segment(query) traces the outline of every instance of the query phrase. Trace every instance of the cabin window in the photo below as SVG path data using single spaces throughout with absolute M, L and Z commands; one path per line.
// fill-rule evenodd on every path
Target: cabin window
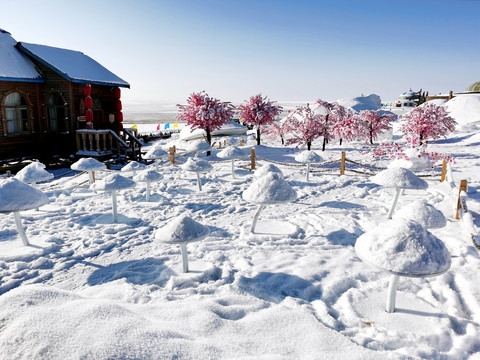
M 4 103 L 5 115 L 7 126 L 7 133 L 10 134 L 20 133 L 31 132 L 30 125 L 30 115 L 29 107 L 24 96 L 16 92 L 14 92 L 6 96 Z
M 61 95 L 56 93 L 52 93 L 50 97 L 48 103 L 48 110 L 49 128 L 51 132 L 68 132 L 68 125 L 65 108 L 65 103 Z

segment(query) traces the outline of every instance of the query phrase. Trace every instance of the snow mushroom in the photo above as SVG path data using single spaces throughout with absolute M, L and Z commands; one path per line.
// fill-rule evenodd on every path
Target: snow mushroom
M 38 182 L 40 182 L 52 179 L 54 175 L 45 170 L 45 165 L 39 162 L 32 162 L 19 171 L 14 177 L 25 183 L 34 185 Z
M 139 182 L 145 182 L 146 184 L 146 202 L 150 201 L 150 183 L 159 181 L 163 179 L 163 175 L 153 170 L 144 170 L 134 177 L 134 181 Z
M 295 160 L 298 162 L 302 163 L 306 163 L 307 165 L 306 181 L 308 182 L 309 180 L 310 166 L 311 163 L 318 163 L 324 160 L 323 159 L 323 158 L 313 151 L 304 151 L 295 156 Z
M 136 175 L 136 171 L 146 170 L 147 166 L 141 163 L 134 161 L 133 161 L 129 163 L 120 170 L 123 172 L 128 172 L 132 171 L 134 176 Z
M 155 160 L 156 171 L 158 171 L 158 160 L 162 158 L 167 158 L 169 155 L 166 151 L 161 148 L 157 146 L 158 147 L 153 147 L 149 150 L 147 152 L 143 157 L 144 159 L 151 160 Z
M 208 236 L 210 232 L 207 226 L 205 226 L 199 223 L 187 216 L 183 216 L 174 220 L 166 226 L 156 231 L 155 235 L 155 239 L 170 244 L 180 244 L 183 263 L 183 272 L 188 272 L 188 255 L 186 247 L 187 243 L 201 240 Z
M 190 153 L 190 152 L 194 152 L 195 153 L 195 157 L 198 157 L 198 153 L 210 151 L 212 150 L 212 148 L 206 141 L 202 140 L 194 140 L 186 146 L 186 151 Z
M 423 226 L 428 229 L 440 228 L 447 225 L 447 221 L 443 213 L 430 204 L 424 200 L 419 200 L 413 202 L 402 208 L 396 212 L 395 218 L 411 219 L 419 223 Z
M 232 145 L 225 148 L 217 154 L 217 157 L 227 160 L 230 159 L 231 161 L 232 173 L 232 177 L 235 178 L 234 167 L 234 160 L 238 158 L 242 158 L 246 156 L 245 152 L 241 149 L 237 147 Z
M 188 158 L 186 162 L 180 166 L 182 170 L 193 172 L 195 172 L 197 176 L 197 182 L 199 190 L 200 191 L 202 191 L 201 181 L 199 173 L 201 172 L 205 172 L 209 171 L 213 169 L 212 165 L 206 161 L 190 158 Z
M 78 160 L 78 161 L 71 165 L 71 169 L 79 171 L 85 171 L 89 173 L 90 183 L 92 185 L 95 181 L 94 175 L 94 171 L 106 170 L 106 165 L 103 163 L 93 158 L 82 158 Z

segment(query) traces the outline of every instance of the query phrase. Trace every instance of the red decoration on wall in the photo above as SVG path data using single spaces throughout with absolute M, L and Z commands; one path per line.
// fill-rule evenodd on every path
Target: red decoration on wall
M 91 95 L 91 85 L 87 84 L 83 86 L 84 97 L 85 95 L 86 97 Z
M 85 112 L 86 120 L 88 122 L 93 122 L 93 111 L 91 109 L 87 109 Z
M 85 107 L 88 109 L 92 109 L 93 103 L 93 101 L 91 97 L 90 96 L 86 96 L 88 97 L 85 97 Z
M 123 129 L 123 125 L 120 121 L 117 126 L 118 131 L 122 131 Z
M 120 88 L 116 87 L 113 90 L 113 94 L 115 99 L 118 100 L 121 98 L 121 92 Z
M 124 122 L 123 121 L 123 113 L 120 111 L 118 111 L 116 115 L 117 121 L 120 123 Z
M 117 111 L 121 111 L 122 109 L 122 104 L 121 100 L 116 100 L 115 105 Z

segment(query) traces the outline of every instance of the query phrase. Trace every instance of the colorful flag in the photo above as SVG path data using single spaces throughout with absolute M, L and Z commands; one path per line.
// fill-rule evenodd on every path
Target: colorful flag
M 130 128 L 132 129 L 137 129 L 137 125 L 135 123 L 135 125 Z
M 178 122 L 176 122 L 173 126 L 175 129 L 177 127 L 178 129 Z
M 157 131 L 161 130 L 161 124 L 159 124 L 156 129 Z
M 170 124 L 169 123 L 165 124 L 164 130 L 165 129 L 166 129 L 170 128 Z

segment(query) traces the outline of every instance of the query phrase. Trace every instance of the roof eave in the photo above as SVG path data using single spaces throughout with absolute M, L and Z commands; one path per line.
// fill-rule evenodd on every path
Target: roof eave
M 28 82 L 39 83 L 43 83 L 46 81 L 42 78 L 38 79 L 19 78 L 7 77 L 0 77 L 0 81 L 4 81 L 21 82 Z
M 85 80 L 79 79 L 73 79 L 69 78 L 70 81 L 74 83 L 85 84 L 95 85 L 106 86 L 114 86 L 119 87 L 130 88 L 130 84 L 126 83 L 105 82 L 92 80 L 83 79 Z

